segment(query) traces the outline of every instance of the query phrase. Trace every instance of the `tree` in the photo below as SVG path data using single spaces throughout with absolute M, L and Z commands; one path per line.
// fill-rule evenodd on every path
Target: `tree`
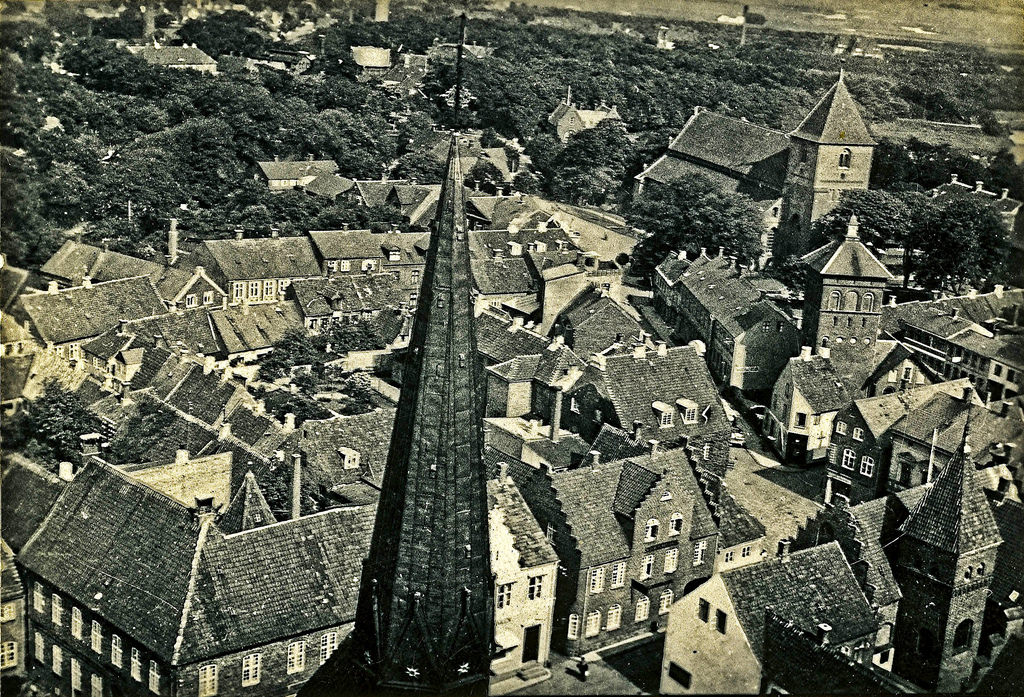
M 552 195 L 561 200 L 576 204 L 600 204 L 615 197 L 624 188 L 627 170 L 631 168 L 636 158 L 636 150 L 620 122 L 605 120 L 596 126 L 573 135 L 554 161 L 549 177 L 549 187 Z
M 505 181 L 504 176 L 497 166 L 485 159 L 479 159 L 472 167 L 465 177 L 465 185 L 474 188 L 481 187 L 486 191 L 493 192 Z
M 879 248 L 904 244 L 913 221 L 911 209 L 907 202 L 907 196 L 882 190 L 844 191 L 838 206 L 829 213 L 815 221 L 812 227 L 812 234 L 821 239 L 834 239 L 845 234 L 851 215 L 856 215 L 859 222 L 859 233 L 862 241 Z
M 720 190 L 708 177 L 699 175 L 670 185 L 651 187 L 634 200 L 627 214 L 629 224 L 644 231 L 645 236 L 636 246 L 633 257 L 633 270 L 636 275 L 647 276 L 669 254 L 681 249 L 696 253 L 700 248 L 715 249 L 721 247 L 744 262 L 754 261 L 761 253 L 760 236 L 764 229 L 760 213 L 750 197 Z
M 239 55 L 254 56 L 261 55 L 267 42 L 265 35 L 266 26 L 250 13 L 232 10 L 220 14 L 186 21 L 178 31 L 178 38 L 185 43 L 194 43 L 199 48 L 213 57 L 226 53 Z
M 394 176 L 401 178 L 413 180 L 422 183 L 438 183 L 442 181 L 445 175 L 445 164 L 426 150 L 419 150 L 405 154 L 398 159 L 398 164 L 394 171 Z
M 272 352 L 261 363 L 259 373 L 260 380 L 269 382 L 281 377 L 286 376 L 293 367 L 299 365 L 320 365 L 322 361 L 322 354 L 314 338 L 309 335 L 304 329 L 293 329 L 288 332 L 275 344 Z
M 963 293 L 969 287 L 979 287 L 999 272 L 1006 259 L 1009 247 L 1006 226 L 998 213 L 988 203 L 963 196 L 935 206 L 930 213 L 920 221 L 920 251 L 915 278 L 925 288 Z
M 536 194 L 540 192 L 541 184 L 536 175 L 526 169 L 522 169 L 514 175 L 512 183 L 513 188 L 517 191 L 524 194 Z
M 35 400 L 28 402 L 24 410 L 13 418 L 5 420 L 5 447 L 19 448 L 33 453 L 35 457 L 52 464 L 67 460 L 77 461 L 81 451 L 80 436 L 99 430 L 99 421 L 86 407 L 75 393 L 68 390 L 55 380 L 51 380 L 45 384 L 43 393 Z

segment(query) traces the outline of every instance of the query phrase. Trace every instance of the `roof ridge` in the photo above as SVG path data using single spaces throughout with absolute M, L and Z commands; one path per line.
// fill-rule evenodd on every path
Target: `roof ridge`
M 182 608 L 178 631 L 176 635 L 172 653 L 171 664 L 178 665 L 181 649 L 195 591 L 198 581 L 198 571 L 206 539 L 210 529 L 213 524 L 212 517 L 200 521 L 200 529 L 190 569 L 189 580 Z

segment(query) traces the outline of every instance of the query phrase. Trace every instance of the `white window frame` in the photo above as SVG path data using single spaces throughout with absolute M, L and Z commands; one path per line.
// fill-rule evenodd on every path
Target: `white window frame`
M 835 429 L 836 433 L 843 435 L 847 434 L 847 426 L 846 422 L 837 420 L 835 424 Z
M 0 669 L 5 669 L 15 667 L 18 662 L 17 642 L 13 641 L 4 641 L 0 647 Z
M 113 634 L 111 636 L 111 651 L 110 660 L 112 665 L 120 668 L 123 664 L 123 650 L 121 638 L 119 635 Z
M 63 650 L 61 646 L 55 643 L 51 648 L 51 668 L 53 673 L 57 675 L 62 675 Z
M 578 403 L 575 397 L 570 397 L 570 411 L 573 413 L 580 414 L 580 409 Z
M 320 654 L 319 656 L 321 665 L 325 664 L 326 662 L 337 648 L 338 644 L 338 636 L 337 632 L 327 632 L 321 637 L 320 646 Z
M 72 694 L 82 691 L 82 670 L 80 661 L 75 657 L 71 657 L 69 662 L 70 666 L 70 679 Z
M 185 298 L 185 308 L 194 308 L 198 306 L 198 299 L 195 293 L 191 294 L 187 294 Z
M 640 578 L 645 579 L 649 578 L 653 575 L 654 561 L 654 554 L 648 554 L 644 556 L 642 565 Z
M 259 299 L 262 286 L 259 280 L 253 280 L 248 282 L 248 295 L 249 299 L 254 300 Z
M 861 475 L 868 476 L 872 476 L 874 471 L 875 465 L 873 458 L 865 455 L 861 459 L 860 467 L 859 471 Z
M 51 622 L 56 626 L 62 626 L 62 599 L 58 594 L 54 593 L 51 600 Z
M 752 552 L 752 545 L 744 545 L 741 550 L 741 558 L 746 558 L 750 556 Z
M 277 292 L 276 281 L 274 280 L 265 280 L 263 284 L 263 299 L 272 299 L 276 297 Z
M 668 410 L 660 411 L 659 422 L 659 428 L 668 428 L 674 426 L 674 421 L 673 412 Z
M 90 639 L 91 647 L 94 652 L 98 654 L 102 654 L 102 626 L 99 621 L 94 619 L 91 624 Z
M 537 576 L 530 576 L 529 578 L 527 591 L 528 599 L 533 600 L 542 598 L 544 593 L 544 575 L 539 575 Z
M 338 260 L 327 260 L 327 269 L 328 273 L 336 273 L 338 270 Z
M 704 540 L 700 540 L 694 543 L 693 554 L 693 559 L 692 566 L 700 566 L 704 561 L 708 544 L 706 539 Z
M 45 663 L 46 661 L 45 641 L 42 634 L 38 631 L 35 631 L 34 636 L 34 653 L 36 661 L 40 663 Z
M 70 625 L 72 636 L 77 639 L 81 640 L 83 637 L 83 620 L 81 610 L 74 605 L 71 610 L 71 618 Z
M 154 660 L 150 660 L 148 679 L 148 689 L 155 694 L 159 694 L 160 690 L 160 672 L 158 663 Z
M 203 304 L 206 305 L 212 304 L 214 301 L 214 291 L 210 290 L 203 292 Z
M 568 616 L 567 633 L 567 638 L 574 640 L 579 638 L 579 629 L 580 619 L 578 614 L 573 613 Z
M 727 563 L 731 563 L 734 559 L 734 551 L 729 550 L 731 551 L 726 551 L 724 555 L 724 562 Z
M 139 650 L 137 647 L 132 647 L 130 655 L 130 669 L 131 677 L 138 682 L 142 682 L 141 665 L 141 658 Z
M 666 589 L 661 594 L 659 598 L 659 607 L 658 611 L 660 616 L 666 614 L 670 611 L 672 603 L 674 599 L 674 592 L 670 589 Z
M 0 610 L 0 622 L 8 622 L 16 619 L 16 609 L 14 603 L 5 603 Z
M 702 459 L 706 461 L 710 459 L 711 447 L 710 443 L 705 443 L 702 447 Z
M 676 571 L 678 567 L 678 548 L 673 548 L 666 551 L 664 562 L 664 573 L 671 573 Z
M 500 583 L 496 585 L 496 598 L 495 605 L 497 609 L 502 609 L 510 605 L 513 586 L 513 583 Z
M 641 596 L 637 602 L 635 608 L 634 622 L 641 622 L 645 621 L 649 618 L 650 606 L 650 599 L 646 596 Z
M 103 678 L 99 674 L 93 673 L 90 678 L 90 689 L 91 697 L 103 697 Z
M 288 674 L 293 674 L 305 670 L 305 654 L 306 642 L 302 639 L 289 644 L 287 652 L 287 665 L 286 669 Z
M 651 518 L 646 522 L 644 537 L 645 541 L 650 542 L 657 539 L 660 529 L 660 521 L 656 518 Z
M 199 668 L 197 679 L 198 679 L 198 697 L 215 697 L 218 693 L 219 688 L 218 679 L 218 666 L 215 664 L 207 664 Z
M 599 610 L 595 610 L 588 613 L 585 622 L 584 633 L 585 637 L 591 637 L 596 636 L 600 633 L 601 627 L 601 613 Z
M 853 430 L 852 439 L 859 441 L 863 440 L 864 433 L 863 429 L 856 426 Z
M 618 604 L 614 604 L 609 607 L 606 616 L 606 630 L 610 631 L 617 629 L 621 626 L 621 621 L 622 607 Z
M 839 448 L 837 444 L 834 443 L 829 445 L 828 452 L 828 462 L 831 464 L 837 464 L 838 458 L 838 454 Z
M 244 687 L 254 686 L 259 684 L 261 680 L 261 674 L 262 654 L 257 652 L 246 655 L 242 658 L 241 669 L 241 685 Z
M 245 282 L 233 282 L 232 293 L 233 300 L 237 301 L 241 301 L 245 296 Z
M 669 532 L 669 536 L 676 536 L 681 533 L 683 522 L 683 515 L 678 512 L 672 514 L 670 521 Z
M 853 470 L 856 462 L 856 453 L 853 449 L 847 448 L 843 452 L 843 458 L 842 456 L 841 466 L 846 469 Z
M 599 567 L 591 569 L 589 584 L 589 590 L 591 594 L 596 594 L 604 591 L 605 573 L 605 569 L 602 567 Z
M 338 261 L 338 270 L 342 272 L 349 272 L 351 269 L 351 261 L 347 259 L 343 259 Z
M 611 588 L 616 588 L 623 587 L 625 582 L 626 568 L 626 562 L 618 562 L 613 565 L 611 574 L 610 585 Z

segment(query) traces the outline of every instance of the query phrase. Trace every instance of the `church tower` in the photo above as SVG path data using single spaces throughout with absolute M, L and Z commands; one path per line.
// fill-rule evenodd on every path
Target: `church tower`
M 875 143 L 862 120 L 859 110 L 848 90 L 841 71 L 839 78 L 794 131 L 789 134 L 791 141 L 781 234 L 778 238 L 778 254 L 804 254 L 813 243 L 810 234 L 810 224 L 835 208 L 843 190 L 867 190 Z
M 895 637 L 894 671 L 929 691 L 960 692 L 972 675 L 974 661 L 977 655 L 984 611 L 997 551 L 1002 539 L 985 495 L 977 481 L 968 437 L 966 433 L 961 448 L 946 465 L 902 526 L 894 572 L 903 596 L 899 606 Z
M 453 135 L 426 264 L 368 559 L 364 564 L 355 628 L 336 655 L 301 692 L 305 695 L 420 693 L 424 694 L 487 695 L 493 631 L 492 584 L 488 538 L 488 514 L 485 467 L 483 461 L 482 397 L 485 385 L 478 363 L 471 292 L 463 164 L 457 136 Z
M 892 274 L 859 239 L 859 222 L 854 214 L 849 222 L 845 236 L 805 255 L 802 259 L 808 270 L 805 292 L 803 320 L 804 344 L 833 349 L 833 358 L 838 360 L 838 354 L 852 355 L 855 360 L 858 354 L 870 355 L 879 334 L 883 294 L 887 281 L 892 279 Z

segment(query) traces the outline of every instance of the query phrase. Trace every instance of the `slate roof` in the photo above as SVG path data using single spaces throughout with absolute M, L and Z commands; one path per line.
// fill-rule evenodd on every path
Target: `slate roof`
M 817 143 L 856 145 L 875 145 L 861 117 L 859 110 L 847 88 L 841 75 L 839 80 L 829 89 L 791 135 L 795 137 Z
M 217 310 L 210 312 L 210 319 L 227 354 L 231 354 L 268 349 L 280 341 L 287 332 L 303 325 L 302 315 L 295 302 L 281 302 L 273 304 L 261 304 L 244 307 L 230 307 L 226 310 Z
M 326 259 L 355 259 L 378 258 L 382 256 L 381 246 L 384 241 L 385 235 L 368 230 L 318 230 L 310 231 L 309 236 L 320 255 Z
M 22 295 L 18 302 L 42 340 L 60 344 L 92 338 L 117 325 L 120 319 L 132 320 L 165 314 L 167 310 L 148 277 L 136 277 L 126 279 L 93 284 L 89 287 L 77 287 L 60 290 L 56 293 L 42 292 Z
M 15 551 L 19 551 L 39 526 L 64 488 L 65 482 L 39 465 L 17 454 L 5 455 L 0 494 L 3 514 L 0 526 L 0 535 Z
M 1002 603 L 1010 603 L 1009 597 L 1015 590 L 1018 594 L 1017 604 L 1024 606 L 1024 503 L 1009 499 L 991 502 L 991 508 L 1003 542 L 997 552 L 996 561 L 992 573 L 991 591 L 993 600 Z
M 332 199 L 336 199 L 339 195 L 352 189 L 356 185 L 353 180 L 333 174 L 321 174 L 304 186 L 303 189 L 308 193 Z
M 269 180 L 284 180 L 301 179 L 308 176 L 334 175 L 338 170 L 338 164 L 333 160 L 312 160 L 282 161 L 277 160 L 273 161 L 263 161 L 256 163 L 264 176 Z
M 169 266 L 164 263 L 140 258 L 81 243 L 74 240 L 67 240 L 41 268 L 41 274 L 59 279 L 68 285 L 80 285 L 87 275 L 94 283 L 148 275 L 163 300 L 169 301 L 175 297 L 193 276 L 190 270 Z
M 534 354 L 538 355 L 549 345 L 549 339 L 522 327 L 516 327 L 510 319 L 500 316 L 489 310 L 485 311 L 476 317 L 477 343 L 478 352 L 484 356 L 489 363 L 502 363 L 519 356 Z
M 322 420 L 309 420 L 302 424 L 296 447 L 305 454 L 304 464 L 309 477 L 314 477 L 329 488 L 363 479 L 379 485 L 387 462 L 387 452 L 396 412 L 395 408 L 381 408 L 367 413 Z M 344 469 L 339 451 L 342 446 L 359 452 L 360 464 L 356 469 Z
M 803 262 L 823 276 L 836 276 L 888 280 L 893 278 L 892 274 L 860 240 L 855 232 L 848 232 L 842 239 L 836 240 L 808 253 L 801 258 Z
M 231 501 L 217 519 L 217 525 L 226 535 L 272 524 L 277 522 L 251 471 L 245 474 L 242 486 L 238 489 Z
M 724 572 L 721 576 L 745 635 L 756 657 L 764 662 L 764 644 L 765 610 L 770 607 L 779 615 L 787 618 L 804 631 L 813 632 L 821 622 L 832 626 L 831 636 L 836 644 L 865 637 L 877 630 L 877 620 L 837 542 L 833 542 L 792 553 L 785 559 L 776 559 Z
M 20 574 L 16 566 L 13 552 L 6 542 L 0 539 L 0 601 L 6 602 L 15 598 L 24 597 L 25 593 Z
M 377 274 L 363 275 L 347 275 L 328 278 L 305 279 L 292 282 L 291 287 L 299 306 L 306 317 L 330 315 L 334 312 L 332 304 L 339 303 L 338 312 L 372 312 L 381 310 L 387 307 L 398 307 L 400 303 L 405 301 L 409 298 L 399 287 L 393 273 L 386 272 Z
M 954 396 L 962 395 L 964 389 L 972 386 L 968 378 L 961 379 L 932 385 L 924 385 L 880 396 L 855 400 L 853 404 L 871 433 L 877 438 L 887 431 L 892 425 L 911 412 L 918 408 L 939 391 Z
M 492 479 L 487 482 L 488 503 L 491 510 L 496 509 L 502 513 L 504 524 L 512 535 L 514 540 L 513 544 L 519 555 L 519 566 L 524 569 L 557 562 L 558 558 L 515 484 L 509 478 L 504 481 Z
M 581 355 L 588 356 L 603 351 L 616 342 L 639 336 L 643 327 L 622 306 L 613 299 L 595 290 L 591 290 L 580 295 L 563 310 L 556 323 L 560 321 L 571 333 L 572 348 Z
M 832 361 L 819 355 L 814 355 L 807 359 L 797 357 L 789 360 L 787 371 L 794 388 L 806 399 L 813 413 L 819 414 L 839 410 L 853 401 Z
M 594 441 L 591 446 L 592 450 L 597 450 L 601 455 L 602 460 L 609 461 L 616 461 L 624 458 L 640 456 L 649 450 L 649 445 L 641 440 L 634 440 L 631 434 L 609 424 L 602 424 Z
M 478 291 L 484 295 L 497 294 L 537 293 L 538 285 L 532 274 L 526 259 L 517 256 L 509 258 L 494 258 L 488 259 L 474 258 L 470 260 L 471 273 Z
M 275 238 L 258 238 L 207 240 L 202 243 L 200 249 L 205 249 L 227 280 L 271 279 L 280 278 L 286 279 L 311 277 L 321 275 L 321 270 L 314 253 L 310 237 L 279 237 Z
M 723 486 L 717 498 L 717 506 L 713 507 L 713 512 L 718 524 L 720 534 L 719 541 L 719 548 L 725 548 L 755 541 L 764 538 L 766 534 L 766 527 L 741 504 Z
M 986 497 L 975 481 L 975 468 L 965 440 L 964 444 L 944 467 L 902 527 L 904 534 L 908 536 L 944 551 L 962 554 L 1001 543 L 1002 539 Z

